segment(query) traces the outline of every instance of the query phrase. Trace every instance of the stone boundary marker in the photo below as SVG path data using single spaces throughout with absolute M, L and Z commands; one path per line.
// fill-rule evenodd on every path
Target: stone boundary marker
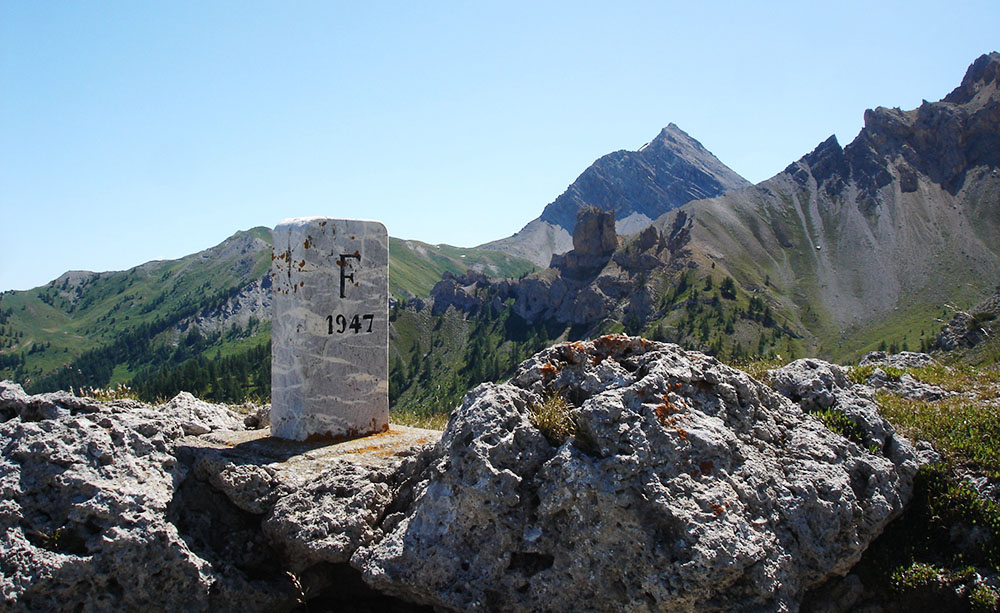
M 299 441 L 342 440 L 384 431 L 388 428 L 388 233 L 380 222 L 309 217 L 283 220 L 274 229 L 271 273 L 273 297 L 272 337 L 272 392 L 271 435 Z

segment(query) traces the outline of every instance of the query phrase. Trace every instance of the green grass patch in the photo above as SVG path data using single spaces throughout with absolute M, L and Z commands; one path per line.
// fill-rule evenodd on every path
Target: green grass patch
M 820 419 L 829 430 L 859 445 L 864 446 L 863 435 L 860 426 L 850 419 L 842 412 L 835 409 L 829 408 L 823 410 L 809 412 Z
M 1000 478 L 1000 408 L 994 405 L 979 403 L 965 396 L 954 396 L 934 402 L 928 402 L 904 398 L 884 391 L 878 391 L 875 396 L 884 416 L 910 438 L 932 441 L 937 448 L 949 458 L 982 469 L 995 478 Z
M 404 408 L 406 409 L 392 410 L 390 413 L 390 423 L 412 427 L 436 430 L 443 430 L 447 424 L 449 417 L 449 413 L 437 412 L 423 412 L 413 408 Z
M 943 610 L 996 611 L 1000 600 L 997 590 L 979 581 L 976 568 L 1000 572 L 1000 504 L 981 495 L 964 476 L 970 472 L 994 479 L 1000 478 L 1000 408 L 996 402 L 1000 380 L 997 367 L 948 366 L 933 364 L 905 371 L 919 379 L 963 394 L 932 402 L 906 399 L 884 391 L 877 392 L 876 397 L 883 416 L 909 438 L 929 441 L 942 454 L 943 462 L 921 467 L 914 481 L 914 497 L 903 516 L 889 525 L 881 537 L 873 543 L 855 570 L 868 588 L 880 592 L 887 603 L 932 603 Z
M 571 411 L 572 407 L 560 396 L 553 394 L 545 399 L 541 404 L 529 406 L 531 422 L 542 432 L 551 445 L 559 446 L 569 438 L 575 435 L 577 431 L 577 425 L 573 418 Z
M 850 369 L 847 375 L 849 380 L 857 384 L 865 384 L 868 378 L 877 370 L 882 370 L 890 380 L 898 381 L 903 374 L 907 372 L 906 370 L 891 366 L 870 364 L 855 366 Z
M 729 366 L 745 372 L 754 378 L 764 383 L 769 383 L 769 378 L 768 371 L 776 369 L 788 364 L 791 360 L 775 357 L 769 358 L 750 358 L 733 360 L 726 362 Z

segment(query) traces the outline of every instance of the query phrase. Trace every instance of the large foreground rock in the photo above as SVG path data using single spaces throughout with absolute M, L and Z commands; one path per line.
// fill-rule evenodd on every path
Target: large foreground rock
M 345 602 L 361 610 L 380 608 L 392 602 L 368 590 L 345 562 L 359 545 L 380 537 L 380 521 L 403 483 L 411 467 L 419 466 L 420 450 L 437 440 L 437 433 L 397 427 L 385 435 L 329 446 L 299 444 L 268 438 L 266 430 L 244 431 L 241 419 L 226 407 L 203 402 L 186 393 L 156 407 L 132 401 L 103 403 L 62 393 L 28 396 L 18 385 L 0 381 L 0 567 L 0 611 L 270 611 L 291 610 L 317 596 L 330 608 Z M 324 595 L 332 585 L 338 593 Z
M 0 381 L 0 610 L 183 610 L 188 611 L 379 610 L 412 611 L 426 604 L 442 610 L 546 610 L 795 611 L 805 590 L 848 570 L 907 501 L 919 459 L 876 412 L 869 388 L 850 385 L 839 367 L 804 359 L 770 375 L 781 393 L 702 354 L 636 338 L 609 336 L 590 342 L 558 344 L 523 363 L 509 384 L 480 386 L 468 394 L 442 433 L 394 426 L 386 433 L 334 445 L 299 443 L 268 437 L 268 430 L 246 430 L 239 414 L 184 394 L 156 407 L 132 401 L 102 403 L 60 392 L 29 397 L 16 385 Z M 534 410 L 556 396 L 571 406 L 573 432 L 568 436 L 540 425 Z M 829 431 L 807 411 L 835 410 L 855 422 L 857 444 Z
M 596 341 L 557 345 L 524 362 L 508 384 L 483 384 L 471 392 L 452 416 L 438 447 L 439 456 L 421 478 L 414 502 L 380 541 L 361 547 L 351 560 L 372 586 L 405 599 L 457 610 L 656 610 L 679 611 L 796 610 L 803 591 L 834 575 L 846 573 L 909 498 L 918 461 L 913 449 L 876 415 L 858 421 L 866 439 L 882 443 L 867 449 L 831 432 L 789 398 L 712 358 L 670 345 L 613 335 Z M 570 402 L 577 432 L 563 442 L 548 439 L 533 423 L 533 410 L 555 394 Z M 819 384 L 807 379 L 798 383 L 806 388 Z
M 188 471 L 172 455 L 175 444 L 194 423 L 214 422 L 221 416 L 199 405 L 197 419 L 183 396 L 160 411 L 131 402 L 103 404 L 67 395 L 25 396 L 20 388 L 3 382 L 1 394 L 14 417 L 0 424 L 0 500 L 0 595 L 5 602 L 29 610 L 62 610 L 80 605 L 89 610 L 123 609 L 198 610 L 221 605 L 230 590 L 245 591 L 264 602 L 275 603 L 273 591 L 263 582 L 252 585 L 234 575 L 213 572 L 210 563 L 194 554 L 167 515 L 174 491 Z M 170 413 L 184 413 L 181 419 Z

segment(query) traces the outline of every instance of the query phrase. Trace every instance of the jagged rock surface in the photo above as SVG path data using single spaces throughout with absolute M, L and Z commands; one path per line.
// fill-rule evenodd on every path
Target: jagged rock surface
M 613 336 L 594 341 L 557 345 L 524 362 L 508 384 L 483 384 L 471 392 L 453 415 L 437 449 L 440 455 L 415 488 L 415 502 L 382 541 L 360 548 L 351 561 L 375 588 L 415 601 L 458 610 L 794 610 L 803 591 L 834 574 L 844 574 L 907 501 L 919 459 L 908 443 L 894 435 L 891 426 L 847 395 L 843 373 L 818 361 L 777 374 L 786 392 L 811 406 L 835 406 L 857 420 L 866 441 L 881 444 L 876 454 L 833 433 L 784 396 L 709 357 L 641 339 Z M 551 442 L 533 423 L 532 410 L 556 393 L 572 404 L 577 433 L 564 442 Z
M 615 231 L 615 216 L 613 211 L 603 211 L 594 207 L 585 207 L 579 211 L 573 235 L 573 249 L 565 254 L 552 255 L 551 267 L 559 269 L 563 276 L 580 279 L 593 277 L 607 264 L 618 245 L 618 237 Z
M 226 407 L 205 403 L 185 393 L 156 408 L 134 401 L 99 402 L 60 392 L 29 397 L 18 385 L 0 381 L 0 570 L 0 608 L 7 610 L 115 610 L 256 611 L 291 610 L 311 597 L 323 597 L 324 606 L 351 606 L 363 610 L 389 606 L 413 609 L 368 590 L 344 562 L 358 546 L 380 537 L 380 524 L 412 472 L 421 466 L 419 431 L 404 451 L 377 447 L 372 455 L 348 448 L 346 459 L 320 448 L 259 439 L 264 433 L 243 431 L 242 420 Z
M 888 366 L 901 369 L 914 368 L 918 368 L 931 365 L 935 363 L 933 357 L 925 353 L 905 351 L 894 354 L 890 354 L 884 351 L 876 351 L 866 354 L 859 362 L 859 366 L 872 365 Z
M 562 255 L 553 255 L 551 268 L 515 281 L 507 280 L 493 281 L 472 271 L 462 276 L 447 274 L 432 290 L 433 312 L 438 315 L 453 307 L 466 313 L 473 313 L 487 305 L 497 311 L 506 308 L 505 301 L 513 298 L 512 311 L 526 321 L 550 320 L 569 325 L 595 329 L 606 319 L 643 321 L 654 311 L 655 300 L 642 275 L 655 268 L 682 265 L 677 262 L 684 254 L 686 217 L 666 236 L 650 226 L 621 249 L 616 249 L 618 238 L 614 231 L 614 213 L 590 207 L 580 210 L 574 238 L 576 248 Z
M 847 378 L 845 368 L 816 359 L 799 359 L 781 368 L 768 372 L 769 380 L 775 390 L 799 405 L 804 411 L 812 413 L 833 410 L 842 414 L 858 426 L 861 438 L 857 443 L 868 450 L 877 449 L 896 465 L 909 466 L 915 457 L 913 448 L 905 439 L 896 434 L 891 424 L 882 418 L 873 396 L 874 390 L 871 386 L 854 384 Z M 920 461 L 931 461 L 934 456 L 929 456 Z
M 102 403 L 64 393 L 28 396 L 16 385 L 0 382 L 0 495 L 0 598 L 13 610 L 55 609 L 80 605 L 84 609 L 289 610 L 309 600 L 312 606 L 413 610 L 420 604 L 454 610 L 795 610 L 803 593 L 833 575 L 846 573 L 911 495 L 913 475 L 926 454 L 918 454 L 879 417 L 868 386 L 851 385 L 837 365 L 802 359 L 770 374 L 778 392 L 708 356 L 637 338 L 609 335 L 594 341 L 558 344 L 523 363 L 509 384 L 484 384 L 469 393 L 436 445 L 434 432 L 411 430 L 326 447 L 270 439 L 263 430 L 247 431 L 230 410 L 183 394 L 157 408 L 133 401 Z M 555 394 L 571 405 L 574 432 L 565 440 L 543 426 L 533 411 Z M 839 410 L 857 425 L 861 440 L 852 442 L 828 430 L 807 411 Z
M 898 376 L 888 373 L 882 368 L 877 368 L 866 378 L 865 383 L 877 390 L 882 389 L 898 395 L 917 400 L 928 401 L 937 401 L 952 394 L 938 386 L 921 381 L 906 372 Z M 932 356 L 924 353 L 906 351 L 895 354 L 889 354 L 884 351 L 875 351 L 868 354 L 861 359 L 858 366 L 880 366 L 900 369 L 919 368 L 929 366 L 936 363 Z
M 176 418 L 165 411 L 132 402 L 102 404 L 68 395 L 25 396 L 19 387 L 6 382 L 0 385 L 5 407 L 19 414 L 0 425 L 0 440 L 4 440 L 0 469 L 0 505 L 0 596 L 8 605 L 21 610 L 60 610 L 78 603 L 90 610 L 204 610 L 212 608 L 227 609 L 226 600 L 235 592 L 256 600 L 264 606 L 279 604 L 292 596 L 265 582 L 250 583 L 240 574 L 217 569 L 193 552 L 168 515 L 175 488 L 187 476 L 187 468 L 177 462 L 172 450 L 192 421 Z M 35 407 L 52 407 L 42 417 Z M 172 406 L 177 409 L 187 402 L 182 398 Z
M 995 334 L 997 326 L 997 321 L 1000 316 L 1000 286 L 998 286 L 992 295 L 968 311 L 958 311 L 938 335 L 935 342 L 936 348 L 946 351 L 950 351 L 960 348 L 969 348 L 974 347 L 992 338 Z
M 470 269 L 465 275 L 457 275 L 446 271 L 432 289 L 430 295 L 433 300 L 432 307 L 432 314 L 440 315 L 452 307 L 465 312 L 473 311 L 482 305 L 476 294 L 478 289 L 490 286 L 490 279 L 484 274 Z

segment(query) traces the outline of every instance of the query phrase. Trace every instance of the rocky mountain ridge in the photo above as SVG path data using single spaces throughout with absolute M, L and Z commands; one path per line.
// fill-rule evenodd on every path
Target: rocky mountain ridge
M 544 208 L 540 217 L 530 222 L 514 236 L 485 244 L 480 247 L 502 250 L 528 259 L 542 267 L 549 266 L 552 254 L 561 254 L 572 248 L 572 239 L 578 211 L 591 206 L 615 213 L 617 234 L 628 235 L 640 231 L 661 215 L 689 201 L 715 196 L 725 192 L 749 186 L 749 182 L 727 167 L 699 143 L 671 122 L 651 141 L 636 151 L 617 151 L 600 157 L 570 185 L 565 192 Z
M 865 111 L 865 126 L 854 141 L 842 148 L 833 136 L 768 181 L 705 200 L 693 201 L 665 214 L 640 235 L 623 241 L 614 254 L 602 254 L 603 264 L 575 277 L 561 270 L 567 259 L 555 257 L 550 268 L 525 278 L 499 294 L 518 297 L 511 308 L 530 322 L 539 318 L 575 325 L 586 324 L 588 330 L 603 318 L 635 321 L 633 330 L 648 333 L 659 327 L 678 328 L 665 297 L 680 283 L 680 272 L 689 270 L 710 288 L 721 278 L 731 277 L 750 299 L 762 301 L 780 325 L 798 351 L 856 359 L 888 338 L 898 343 L 930 345 L 926 324 L 943 303 L 977 301 L 1000 275 L 1000 96 L 998 92 L 999 53 L 979 57 L 956 89 L 943 100 L 909 111 L 881 108 Z M 744 331 L 744 343 L 758 331 Z
M 543 270 L 517 279 L 528 270 L 500 252 L 391 240 L 394 329 L 393 360 L 398 390 L 413 384 L 428 393 L 413 402 L 435 398 L 442 410 L 482 376 L 507 377 L 519 361 L 550 341 L 629 331 L 731 357 L 774 354 L 857 358 L 886 341 L 913 348 L 928 345 L 935 331 L 927 327 L 946 303 L 973 304 L 981 300 L 1000 272 L 1000 171 L 997 167 L 997 53 L 977 59 L 957 89 L 941 101 L 910 111 L 879 109 L 867 112 L 867 127 L 845 148 L 833 137 L 768 181 L 681 206 L 627 239 L 613 238 L 605 219 L 581 230 L 581 246 L 571 244 Z M 0 299 L 0 374 L 36 383 L 47 374 L 61 378 L 46 382 L 46 389 L 125 382 L 140 372 L 173 371 L 168 378 L 179 382 L 181 368 L 257 348 L 255 382 L 268 379 L 259 360 L 269 337 L 265 276 L 269 230 L 261 228 L 237 235 L 217 248 L 173 262 L 153 262 L 121 273 L 71 274 L 31 292 L 5 293 Z M 660 193 L 613 176 L 611 162 L 591 174 L 631 195 Z M 442 383 L 430 379 L 449 369 L 459 373 L 446 400 L 430 391 Z M 498 358 L 483 373 L 466 365 L 487 348 Z M 658 148 L 652 145 L 628 158 L 633 161 Z M 507 281 L 489 281 L 486 274 L 514 277 Z M 422 312 L 428 292 L 434 295 L 432 307 Z M 672 149 L 667 129 L 662 148 Z M 447 327 L 448 337 L 434 335 Z
M 854 141 L 843 149 L 832 137 L 778 175 L 751 188 L 688 204 L 681 210 L 692 221 L 690 249 L 699 266 L 717 265 L 744 285 L 773 286 L 771 297 L 782 309 L 792 313 L 827 346 L 860 347 L 864 338 L 908 328 L 948 301 L 970 302 L 981 298 L 1000 276 L 1000 101 L 996 74 L 1000 56 L 997 52 L 980 57 L 968 70 L 960 86 L 943 100 L 909 111 L 879 108 L 865 112 L 865 126 Z M 656 224 L 662 232 L 674 224 L 679 212 L 665 214 Z
M 0 294 L 0 376 L 15 378 L 31 387 L 41 385 L 46 389 L 126 383 L 135 375 L 149 374 L 153 370 L 179 367 L 185 360 L 243 353 L 268 343 L 270 336 L 270 268 L 271 230 L 265 227 L 238 232 L 218 245 L 177 260 L 149 262 L 124 271 L 102 272 L 70 271 L 38 289 Z M 500 276 L 517 276 L 533 270 L 530 263 L 496 251 L 458 248 L 390 238 L 390 289 L 402 299 L 427 293 L 444 272 L 473 269 Z

